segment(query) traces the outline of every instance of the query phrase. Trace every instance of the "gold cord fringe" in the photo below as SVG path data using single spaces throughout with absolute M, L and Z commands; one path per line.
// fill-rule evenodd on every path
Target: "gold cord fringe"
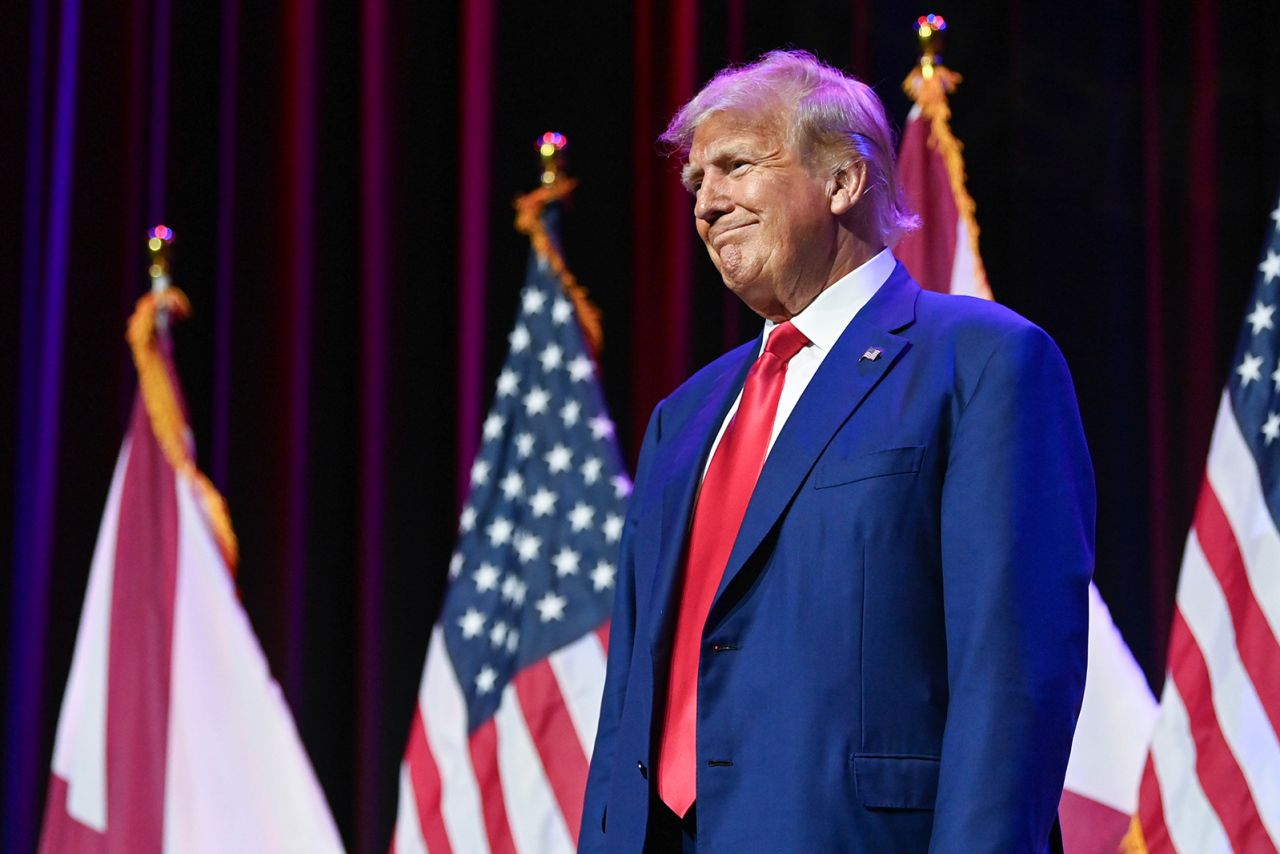
M 165 358 L 156 337 L 156 311 L 165 310 L 170 317 L 186 318 L 191 310 L 187 296 L 172 286 L 158 293 L 148 293 L 139 300 L 129 321 L 126 335 L 139 376 L 139 385 L 155 438 L 170 465 L 194 484 L 200 493 L 218 545 L 231 573 L 235 574 L 238 561 L 238 545 L 225 501 L 214 486 L 196 466 L 191 453 L 190 432 Z
M 1138 815 L 1133 815 L 1131 819 L 1129 830 L 1121 842 L 1118 851 L 1122 854 L 1149 854 Z
M 915 67 L 904 81 L 902 89 L 921 108 L 922 116 L 930 122 L 929 145 L 940 154 L 946 166 L 954 199 L 960 214 L 965 221 L 974 262 L 979 295 L 987 299 L 993 298 L 979 250 L 979 228 L 975 217 L 976 205 L 966 188 L 966 176 L 961 143 L 953 134 L 949 125 L 951 115 L 947 97 L 963 79 L 961 75 L 939 64 L 933 64 L 928 76 L 919 65 Z
M 603 345 L 601 311 L 590 300 L 586 289 L 577 282 L 543 225 L 541 215 L 546 205 L 567 197 L 577 184 L 573 179 L 560 177 L 553 184 L 542 186 L 515 199 L 516 216 L 515 225 L 518 231 L 527 235 L 540 260 L 549 265 L 561 282 L 563 288 L 573 301 L 586 341 L 594 356 L 598 358 Z

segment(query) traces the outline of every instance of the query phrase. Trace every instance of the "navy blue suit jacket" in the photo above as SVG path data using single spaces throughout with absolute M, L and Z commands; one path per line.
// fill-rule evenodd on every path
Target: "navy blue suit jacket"
M 709 852 L 1027 852 L 1044 850 L 1055 816 L 1086 673 L 1087 593 L 1093 558 L 1094 496 L 1092 472 L 1070 376 L 1058 349 L 1043 331 L 998 304 L 922 291 L 900 265 L 831 349 L 778 436 L 753 494 L 704 630 L 698 688 L 697 813 L 699 850 Z M 705 458 L 759 348 L 754 340 L 704 368 L 655 408 L 645 437 L 624 535 L 600 722 L 588 780 L 580 850 L 641 852 L 655 775 L 669 654 L 686 533 Z M 860 358 L 873 346 L 880 358 Z

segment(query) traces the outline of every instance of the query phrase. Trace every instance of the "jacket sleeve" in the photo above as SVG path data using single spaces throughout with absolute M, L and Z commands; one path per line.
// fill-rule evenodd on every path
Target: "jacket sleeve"
M 605 848 L 606 811 L 615 750 L 615 740 L 624 704 L 636 628 L 634 540 L 639 498 L 646 494 L 648 471 L 660 440 L 660 403 L 652 414 L 641 449 L 631 501 L 621 539 L 615 595 L 610 626 L 606 676 L 595 744 L 592 752 L 579 837 L 579 852 L 603 852 Z
M 1088 587 L 1093 565 L 1095 500 L 1092 469 L 1068 370 L 1055 344 L 1042 330 L 1028 324 L 1005 334 L 991 352 L 957 418 L 941 497 L 942 581 L 946 628 L 949 700 L 930 852 L 1045 852 L 1056 813 L 1084 685 L 1087 655 Z

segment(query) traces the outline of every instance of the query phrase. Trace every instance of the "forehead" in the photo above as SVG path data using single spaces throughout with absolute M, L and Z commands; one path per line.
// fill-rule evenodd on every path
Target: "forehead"
M 729 153 L 745 149 L 774 149 L 786 147 L 786 136 L 783 123 L 776 114 L 762 116 L 738 112 L 720 111 L 710 115 L 699 124 L 694 133 L 688 157 L 689 164 L 693 165 L 704 162 L 710 162 Z

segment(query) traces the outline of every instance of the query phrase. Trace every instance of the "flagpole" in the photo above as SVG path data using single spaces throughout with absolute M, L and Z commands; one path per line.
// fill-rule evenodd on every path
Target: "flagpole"
M 165 307 L 165 300 L 159 298 L 171 287 L 170 269 L 168 251 L 176 236 L 173 230 L 162 224 L 158 224 L 147 232 L 148 237 L 147 246 L 150 256 L 148 271 L 151 282 L 151 292 L 157 303 L 157 310 L 155 320 L 157 331 L 163 335 L 168 335 L 168 313 Z
M 919 62 L 921 73 L 926 81 L 934 77 L 936 64 L 941 66 L 946 37 L 945 33 L 947 25 L 944 18 L 939 15 L 929 14 L 918 19 L 914 26 L 917 34 L 921 56 Z
M 557 132 L 548 131 L 539 137 L 536 143 L 542 164 L 541 181 L 544 186 L 551 186 L 561 179 L 561 173 L 563 169 L 565 157 L 563 152 L 568 143 L 567 137 Z
M 913 22 L 921 57 L 901 86 L 915 106 L 908 120 L 908 125 L 920 120 L 928 129 L 927 147 L 940 157 L 945 168 L 956 210 L 962 222 L 970 256 L 965 262 L 972 265 L 971 290 L 958 291 L 991 300 L 992 295 L 978 246 L 979 230 L 975 214 L 976 206 L 967 189 L 962 145 L 950 128 L 951 116 L 948 97 L 964 78 L 943 62 L 948 24 L 942 15 L 932 13 L 920 16 Z M 930 224 L 926 222 L 922 230 L 905 236 L 897 247 L 903 251 L 899 256 L 911 268 L 909 244 L 926 239 Z M 948 283 L 926 283 L 927 287 L 944 291 L 952 290 Z
M 527 235 L 540 263 L 549 265 L 560 281 L 563 289 L 573 302 L 591 355 L 598 360 L 603 344 L 603 330 L 600 310 L 589 299 L 585 288 L 579 284 L 565 263 L 557 241 L 551 238 L 543 222 L 543 212 L 548 205 L 568 198 L 577 182 L 565 174 L 565 149 L 568 144 L 568 138 L 558 132 L 547 131 L 534 141 L 542 163 L 540 187 L 517 198 L 515 204 L 517 214 L 515 224 L 518 231 Z

